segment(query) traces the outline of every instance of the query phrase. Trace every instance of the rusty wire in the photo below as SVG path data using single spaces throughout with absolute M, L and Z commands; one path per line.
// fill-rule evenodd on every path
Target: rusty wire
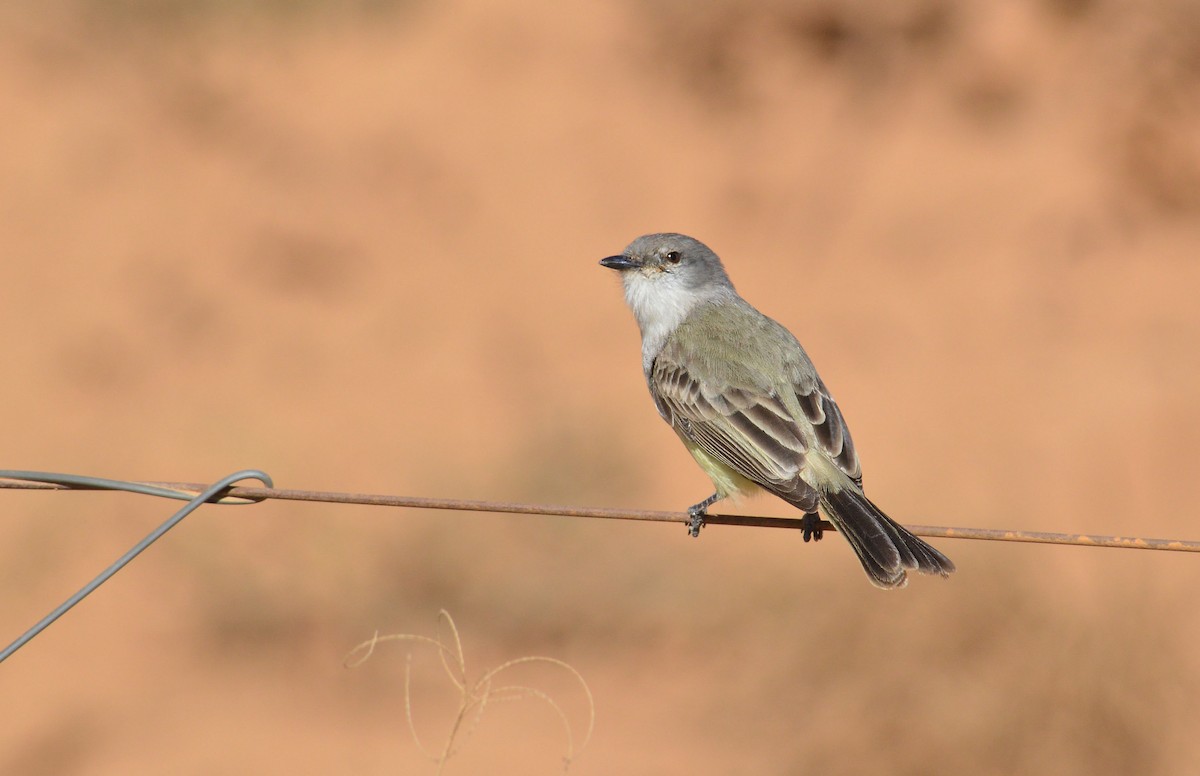
M 259 470 L 245 470 L 227 476 L 212 484 L 121 481 L 65 474 L 0 469 L 0 488 L 47 490 L 117 490 L 190 502 L 96 577 L 0 652 L 1 663 L 116 573 L 197 507 L 205 503 L 248 504 L 270 499 L 313 502 L 498 513 L 611 519 L 690 524 L 691 518 L 688 513 L 638 510 L 569 507 L 534 504 L 314 491 L 275 488 L 269 476 Z M 908 529 L 918 536 L 1154 550 L 1200 552 L 1200 541 L 976 528 L 909 525 Z M 802 529 L 803 521 L 793 518 L 713 514 L 705 515 L 705 524 Z M 258 479 L 265 487 L 238 486 L 233 483 L 247 479 Z M 823 528 L 834 529 L 829 523 L 822 521 Z
M 536 504 L 317 491 L 243 486 L 235 486 L 224 491 L 222 503 L 244 503 L 272 499 L 281 500 L 480 512 L 626 520 L 688 524 L 690 519 L 686 512 L 677 512 L 603 508 L 591 508 Z M 935 526 L 906 524 L 906 528 L 916 535 L 928 538 L 945 538 L 1187 552 L 1200 552 L 1200 541 L 984 528 Z M 801 520 L 793 518 L 715 514 L 705 516 L 705 524 L 797 529 L 801 528 Z M 139 485 L 178 492 L 177 498 L 191 498 L 208 486 L 197 483 L 174 482 L 144 482 Z M 86 486 L 0 479 L 0 488 L 63 490 L 93 489 Z M 822 521 L 822 528 L 835 530 L 829 522 Z

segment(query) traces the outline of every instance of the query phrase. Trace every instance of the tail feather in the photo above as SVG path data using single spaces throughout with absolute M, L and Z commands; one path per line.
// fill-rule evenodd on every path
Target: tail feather
M 907 585 L 906 569 L 912 569 L 923 573 L 947 576 L 955 570 L 954 564 L 944 555 L 891 519 L 855 487 L 847 486 L 836 492 L 821 493 L 821 507 L 840 534 L 844 535 L 855 551 L 873 584 L 885 588 L 897 588 Z

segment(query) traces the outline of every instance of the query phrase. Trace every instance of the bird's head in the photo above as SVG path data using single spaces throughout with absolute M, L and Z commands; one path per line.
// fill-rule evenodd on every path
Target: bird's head
M 734 289 L 717 255 L 703 243 L 691 237 L 675 233 L 655 233 L 636 238 L 621 254 L 604 258 L 599 264 L 619 272 L 623 281 L 626 299 L 633 311 L 643 332 L 660 328 L 673 329 L 696 305 L 734 294 Z

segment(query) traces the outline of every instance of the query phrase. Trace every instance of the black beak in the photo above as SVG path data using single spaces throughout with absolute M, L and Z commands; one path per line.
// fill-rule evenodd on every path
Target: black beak
M 618 255 L 605 258 L 599 262 L 602 266 L 613 269 L 622 271 L 640 267 L 643 262 L 625 255 Z

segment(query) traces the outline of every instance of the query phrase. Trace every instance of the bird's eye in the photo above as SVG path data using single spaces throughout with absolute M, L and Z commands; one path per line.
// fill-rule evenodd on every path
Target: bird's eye
M 666 261 L 672 264 L 678 264 L 681 260 L 681 254 L 677 251 L 669 251 L 665 257 Z

